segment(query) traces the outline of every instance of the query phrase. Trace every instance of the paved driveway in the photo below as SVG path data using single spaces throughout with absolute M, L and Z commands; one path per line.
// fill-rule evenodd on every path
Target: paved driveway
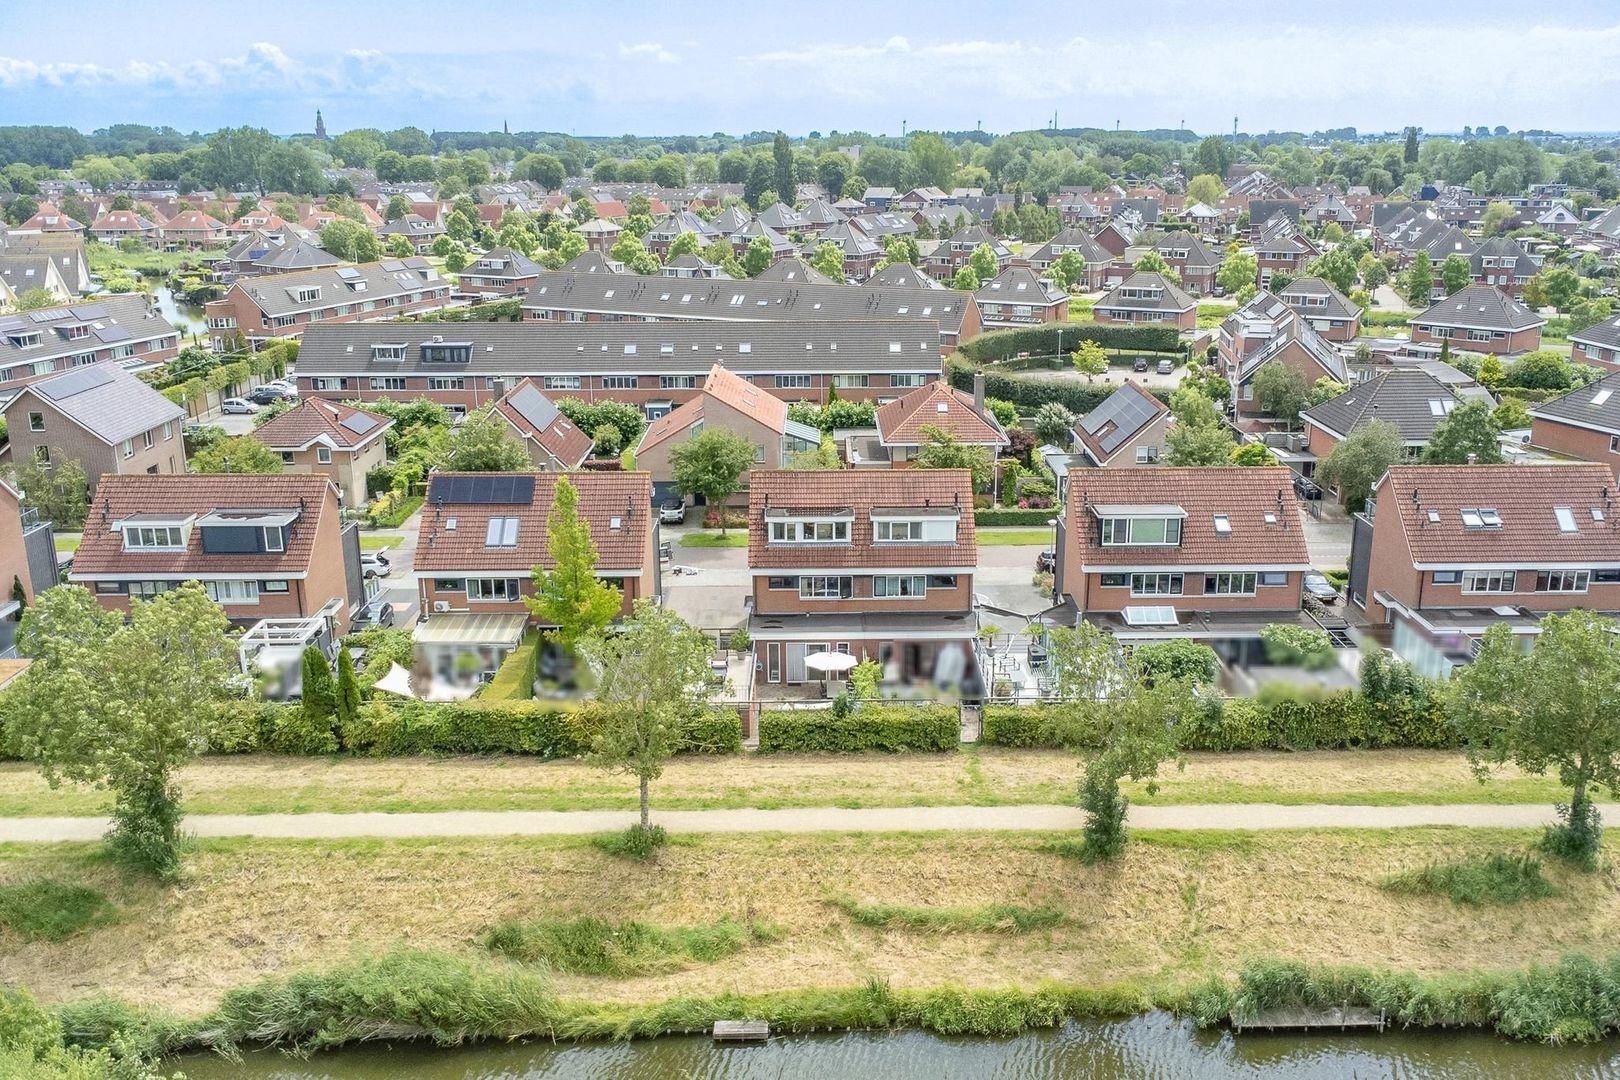
M 1319 568 L 1336 568 L 1345 567 L 1349 560 L 1353 530 L 1351 520 L 1338 508 L 1324 507 L 1324 519 L 1318 520 L 1302 510 L 1301 517 L 1308 550 L 1312 564 Z
M 747 548 L 693 548 L 680 546 L 680 537 L 695 530 L 689 527 L 663 526 L 660 539 L 672 545 L 673 559 L 663 567 L 664 604 L 692 625 L 706 630 L 740 625 L 744 616 L 744 601 L 750 594 L 751 579 L 747 568 Z

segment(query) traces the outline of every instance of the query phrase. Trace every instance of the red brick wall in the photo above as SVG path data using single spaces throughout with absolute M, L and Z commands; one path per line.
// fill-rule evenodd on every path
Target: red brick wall
M 1457 331 L 1451 339 L 1453 350 L 1499 354 L 1517 353 L 1539 349 L 1542 331 L 1537 327 L 1511 333 L 1506 338 L 1494 338 L 1489 341 L 1478 341 L 1469 339 L 1466 331 Z M 1432 335 L 1414 322 L 1411 328 L 1411 340 L 1413 344 L 1425 343 L 1438 345 L 1443 339 Z
M 970 610 L 972 603 L 972 574 L 958 574 L 956 589 L 928 588 L 926 596 L 921 598 L 873 598 L 871 571 L 852 570 L 838 572 L 838 576 L 853 576 L 854 598 L 847 600 L 802 600 L 796 590 L 773 590 L 768 588 L 768 578 L 758 576 L 753 579 L 754 610 L 761 615 L 859 613 L 878 611 L 906 612 L 910 611 L 957 612 Z M 793 571 L 783 570 L 780 576 L 801 576 Z M 925 573 L 927 571 L 913 570 L 902 573 Z M 805 576 L 828 576 L 814 573 Z
M 1611 450 L 1612 435 L 1537 417 L 1532 419 L 1531 440 L 1533 445 L 1589 461 L 1598 462 L 1609 466 L 1620 479 L 1620 454 Z

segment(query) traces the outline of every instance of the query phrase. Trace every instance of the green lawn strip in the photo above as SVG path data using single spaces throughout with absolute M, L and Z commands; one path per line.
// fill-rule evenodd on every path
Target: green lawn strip
M 1514 854 L 1492 853 L 1487 855 L 1473 855 L 1450 862 L 1435 862 L 1387 876 L 1380 883 L 1381 888 L 1395 894 L 1444 896 L 1459 904 L 1473 906 L 1489 904 L 1505 905 L 1557 895 L 1559 888 L 1543 876 L 1540 859 L 1527 853 Z
M 827 901 L 859 925 L 883 929 L 893 929 L 932 934 L 955 933 L 981 933 L 1020 934 L 1058 926 L 1070 921 L 1061 910 L 1048 906 L 1032 908 L 1014 904 L 1001 903 L 972 907 L 941 907 L 866 903 L 849 896 L 837 896 Z
M 369 532 L 361 532 L 360 537 L 360 548 L 365 551 L 378 551 L 398 547 L 405 539 L 404 535 L 399 533 Z
M 1051 529 L 984 528 L 977 531 L 978 544 L 994 546 L 1041 545 L 1050 546 L 1054 535 Z
M 706 532 L 695 532 L 682 535 L 678 546 L 696 548 L 745 548 L 749 542 L 747 532 L 731 531 L 725 534 Z
M 55 545 L 55 550 L 59 553 L 74 553 L 80 545 L 82 539 L 77 536 L 64 536 L 58 535 L 54 537 Z
M 53 879 L 38 878 L 0 886 L 0 929 L 8 930 L 26 941 L 60 942 L 89 925 L 107 923 L 116 918 L 116 912 L 105 895 L 94 888 Z

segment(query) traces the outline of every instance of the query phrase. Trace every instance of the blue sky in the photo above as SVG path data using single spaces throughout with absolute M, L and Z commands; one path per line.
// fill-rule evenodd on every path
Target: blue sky
M 1482 124 L 1574 130 L 1620 130 L 1620 2 L 1568 0 L 1545 6 L 1494 1 L 1431 7 L 1381 0 L 1335 5 L 1302 2 L 1002 4 L 907 0 L 764 5 L 684 2 L 504 3 L 398 0 L 384 5 L 282 0 L 273 4 L 177 3 L 145 5 L 82 0 L 68 13 L 0 0 L 0 123 L 67 123 L 86 130 L 116 122 L 167 123 L 187 132 L 249 122 L 282 133 L 310 130 L 318 107 L 333 131 L 362 126 L 566 131 L 601 135 L 857 129 L 896 135 L 902 128 L 1011 130 L 1044 126 L 1056 110 L 1060 126 L 1177 127 L 1222 132 L 1237 114 L 1245 131 L 1354 127 L 1381 131 L 1415 123 L 1435 131 Z

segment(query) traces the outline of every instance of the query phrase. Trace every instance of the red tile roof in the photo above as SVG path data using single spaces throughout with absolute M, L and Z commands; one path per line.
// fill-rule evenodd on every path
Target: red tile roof
M 526 384 L 549 403 L 550 399 L 543 394 L 540 381 L 532 378 L 522 379 L 495 403 L 494 409 L 504 417 L 521 438 L 534 441 L 566 469 L 576 469 L 590 453 L 595 441 L 559 412 L 542 429 L 512 403 L 514 396 L 524 389 Z
M 1601 463 L 1529 465 L 1392 466 L 1375 491 L 1377 516 L 1398 514 L 1413 565 L 1620 563 L 1620 505 L 1616 505 L 1614 473 Z M 1494 509 L 1501 519 L 1501 527 L 1467 528 L 1460 512 L 1464 509 Z M 1568 507 L 1576 531 L 1561 530 L 1554 508 Z M 1603 520 L 1592 517 L 1595 508 Z
M 519 474 L 534 477 L 533 499 L 525 504 L 438 503 L 433 497 L 432 482 L 443 477 L 486 474 L 432 474 L 428 501 L 423 510 L 413 567 L 417 572 L 489 571 L 526 576 L 534 566 L 550 567 L 554 564 L 548 549 L 548 522 L 558 478 L 566 475 L 578 491 L 578 513 L 588 524 L 598 552 L 597 570 L 641 572 L 648 557 L 652 510 L 652 484 L 649 472 L 576 472 Z M 486 548 L 488 524 L 492 517 L 517 517 L 519 522 L 516 548 Z M 617 530 L 611 526 L 614 518 L 620 522 Z
M 188 210 L 176 214 L 164 223 L 163 228 L 166 233 L 177 232 L 216 232 L 225 228 L 224 223 L 198 210 Z
M 144 577 L 164 575 L 174 579 L 236 573 L 261 573 L 266 578 L 291 577 L 308 571 L 313 555 L 342 562 L 341 548 L 315 553 L 315 538 L 322 513 L 340 513 L 336 489 L 324 476 L 301 474 L 265 475 L 106 475 L 99 479 L 72 570 L 72 575 L 122 573 Z M 174 552 L 126 552 L 116 522 L 139 515 L 200 516 L 216 510 L 301 510 L 303 515 L 290 527 L 285 552 L 231 555 L 202 553 L 200 530 L 191 529 L 187 550 Z
M 935 567 L 973 567 L 977 562 L 971 476 L 966 470 L 934 470 L 913 468 L 892 470 L 754 471 L 749 478 L 749 565 L 751 569 Z M 954 543 L 874 543 L 871 516 L 874 508 L 957 509 L 960 515 Z M 810 516 L 820 512 L 853 512 L 849 544 L 768 544 L 766 526 L 767 512 L 786 511 Z
M 284 413 L 271 419 L 253 431 L 254 437 L 273 450 L 286 451 L 306 449 L 319 440 L 340 449 L 353 449 L 381 435 L 394 422 L 383 415 L 337 402 L 320 399 L 306 399 Z M 365 420 L 371 421 L 371 426 L 365 427 Z
M 1157 467 L 1070 470 L 1068 524 L 1077 539 L 1081 566 L 1244 566 L 1307 567 L 1310 561 L 1290 471 L 1281 467 L 1231 467 L 1185 468 Z M 1101 546 L 1095 507 L 1178 507 L 1185 513 L 1180 546 Z M 1215 515 L 1225 515 L 1230 526 L 1229 534 L 1216 533 Z
M 701 394 L 654 421 L 648 428 L 640 443 L 642 449 L 654 446 L 688 429 L 693 424 L 705 418 L 705 403 L 711 400 L 757 421 L 779 434 L 785 433 L 788 417 L 787 403 L 719 364 L 714 364 L 708 374 Z
M 926 442 L 925 427 L 939 427 L 959 443 L 999 447 L 1008 445 L 1008 437 L 991 415 L 975 408 L 972 396 L 953 388 L 943 380 L 938 380 L 880 407 L 875 415 L 881 443 L 887 446 L 917 446 Z

